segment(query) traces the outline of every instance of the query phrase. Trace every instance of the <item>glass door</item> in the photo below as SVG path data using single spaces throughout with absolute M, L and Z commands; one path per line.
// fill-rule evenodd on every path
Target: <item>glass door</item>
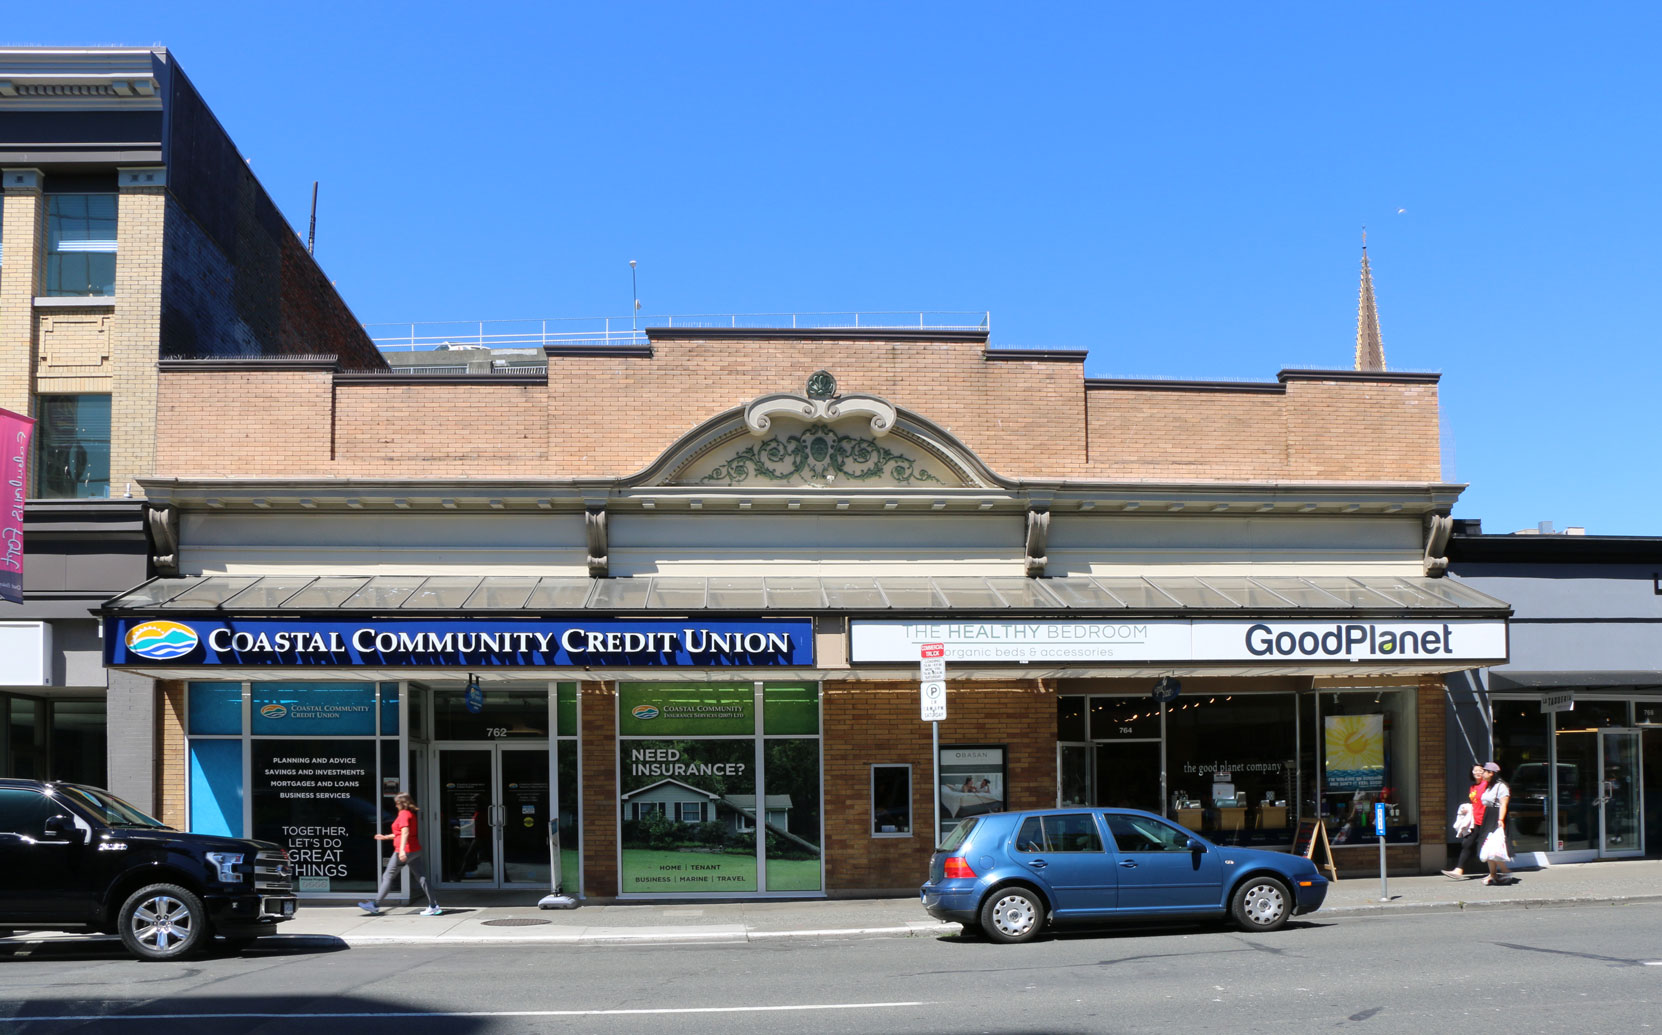
M 1600 745 L 1602 781 L 1598 798 L 1600 831 L 1599 852 L 1601 857 L 1637 855 L 1643 853 L 1640 795 L 1641 780 L 1639 731 L 1628 729 L 1607 729 L 1600 731 Z
M 459 887 L 495 888 L 548 886 L 550 871 L 547 836 L 552 800 L 549 772 L 549 747 L 547 742 L 502 744 L 437 744 L 438 867 L 441 883 Z

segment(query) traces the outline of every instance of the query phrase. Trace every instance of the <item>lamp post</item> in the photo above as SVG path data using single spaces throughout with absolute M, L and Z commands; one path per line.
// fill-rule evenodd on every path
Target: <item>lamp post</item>
M 637 318 L 641 307 L 638 295 L 638 288 L 636 272 L 637 260 L 630 259 L 629 264 L 631 269 L 632 299 L 631 327 L 633 332 L 637 331 Z

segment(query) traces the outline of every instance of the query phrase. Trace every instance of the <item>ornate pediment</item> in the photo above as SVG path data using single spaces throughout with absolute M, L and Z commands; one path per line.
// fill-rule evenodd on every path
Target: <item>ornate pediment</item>
M 1002 484 L 971 452 L 946 431 L 874 395 L 831 395 L 836 382 L 823 370 L 810 379 L 808 394 L 773 393 L 724 413 L 686 435 L 649 468 L 630 480 L 630 484 L 722 488 L 812 488 L 835 489 L 880 488 L 983 488 Z

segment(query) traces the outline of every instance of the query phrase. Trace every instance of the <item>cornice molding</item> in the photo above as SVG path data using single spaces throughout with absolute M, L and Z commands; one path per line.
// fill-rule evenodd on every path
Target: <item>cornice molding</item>
M 866 341 L 871 342 L 986 343 L 991 332 L 984 330 L 946 330 L 835 328 L 661 328 L 647 327 L 643 331 L 651 341 L 735 340 Z

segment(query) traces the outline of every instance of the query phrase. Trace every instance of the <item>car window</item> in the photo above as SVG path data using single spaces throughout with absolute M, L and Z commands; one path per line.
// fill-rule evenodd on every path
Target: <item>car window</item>
M 979 822 L 979 817 L 961 820 L 957 826 L 952 829 L 938 847 L 936 851 L 945 852 L 952 852 L 962 845 Z
M 1106 818 L 1110 833 L 1120 852 L 1125 853 L 1148 852 L 1188 852 L 1189 834 L 1152 818 L 1138 816 L 1109 814 Z
M 57 811 L 48 807 L 47 799 L 39 791 L 22 788 L 0 788 L 0 833 L 9 833 L 39 839 L 44 837 L 46 819 Z
M 1102 852 L 1103 848 L 1093 816 L 1088 813 L 1035 816 L 1024 819 L 1016 838 L 1016 850 L 1026 853 Z

